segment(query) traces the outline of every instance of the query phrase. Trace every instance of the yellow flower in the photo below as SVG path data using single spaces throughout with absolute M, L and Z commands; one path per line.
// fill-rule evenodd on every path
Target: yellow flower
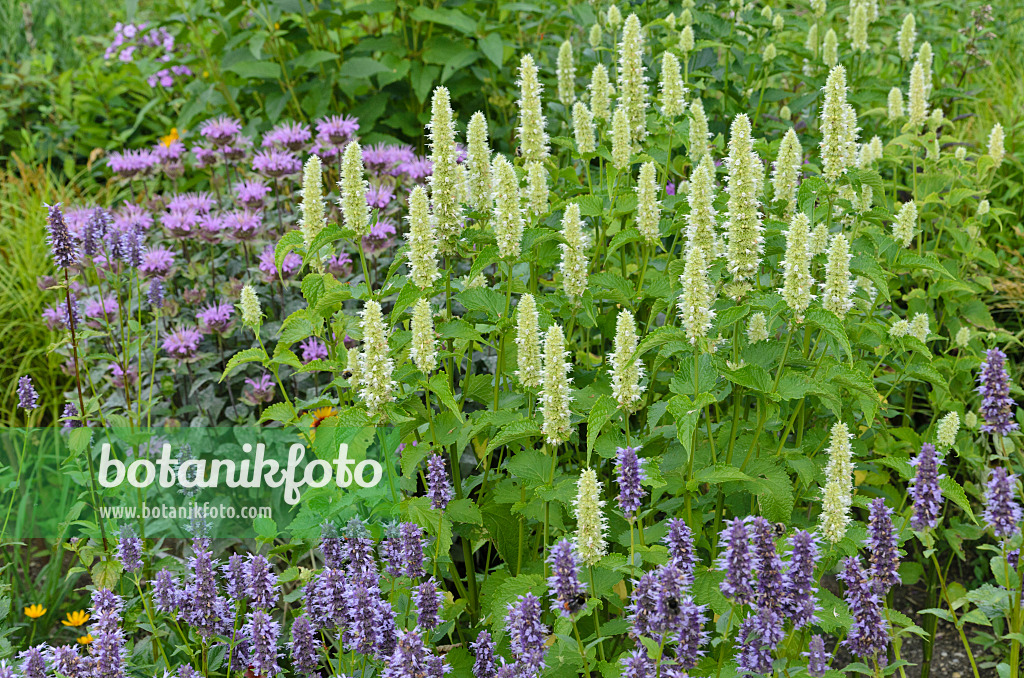
M 67 613 L 67 619 L 61 621 L 62 624 L 69 627 L 78 627 L 82 626 L 90 619 L 90 615 L 84 610 L 79 610 L 77 611 Z
M 172 143 L 176 141 L 180 138 L 177 128 L 171 128 L 171 129 L 168 135 L 160 137 L 160 143 L 166 147 L 170 147 Z
M 47 611 L 47 609 L 42 607 L 40 604 L 35 604 L 24 608 L 24 614 L 31 619 L 37 619 L 44 615 Z
M 313 411 L 313 420 L 311 424 L 311 428 L 315 429 L 326 419 L 337 414 L 336 410 L 330 407 L 323 407 Z
M 90 633 L 85 635 L 77 638 L 77 642 L 82 645 L 87 645 L 91 643 L 94 639 Z

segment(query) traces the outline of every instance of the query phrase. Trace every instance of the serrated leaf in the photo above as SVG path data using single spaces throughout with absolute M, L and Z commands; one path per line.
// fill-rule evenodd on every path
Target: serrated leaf
M 262 364 L 266 364 L 270 359 L 262 347 L 253 347 L 239 352 L 232 356 L 229 360 L 218 382 L 222 382 L 227 375 L 237 366 L 245 363 L 258 361 Z
M 510 423 L 503 427 L 495 437 L 489 442 L 487 450 L 490 452 L 503 445 L 526 438 L 540 437 L 541 433 L 535 421 L 525 419 Z
M 842 323 L 836 315 L 824 309 L 814 307 L 809 309 L 806 313 L 805 319 L 808 324 L 820 329 L 830 336 L 845 352 L 848 358 L 852 361 L 852 348 L 848 337 Z
M 616 411 L 618 405 L 610 396 L 602 394 L 592 406 L 588 416 L 587 437 L 587 454 L 589 458 L 597 438 L 604 426 L 609 422 Z
M 286 232 L 277 243 L 275 247 L 274 259 L 275 269 L 279 272 L 285 258 L 290 252 L 303 246 L 303 237 L 301 232 L 296 230 Z
M 943 495 L 954 502 L 969 517 L 971 521 L 977 525 L 978 521 L 974 514 L 964 489 L 952 478 L 946 477 L 939 480 L 939 485 Z
M 295 418 L 295 414 L 294 410 L 290 404 L 286 402 L 279 402 L 271 405 L 264 410 L 260 417 L 260 423 L 267 421 L 277 421 L 282 423 L 286 423 L 291 421 Z

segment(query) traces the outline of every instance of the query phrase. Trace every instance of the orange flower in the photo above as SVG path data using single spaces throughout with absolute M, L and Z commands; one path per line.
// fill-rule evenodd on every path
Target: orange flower
M 42 607 L 40 604 L 34 604 L 24 608 L 24 614 L 31 619 L 35 620 L 43 616 L 47 611 L 47 609 Z
M 67 613 L 67 619 L 61 621 L 62 624 L 69 627 L 81 627 L 90 619 L 90 615 L 84 610 L 80 610 Z
M 77 642 L 82 645 L 87 645 L 92 642 L 93 642 L 94 638 L 90 633 L 85 635 L 77 638 Z
M 317 409 L 312 412 L 313 420 L 311 424 L 311 428 L 315 429 L 325 420 L 337 414 L 337 411 L 331 407 L 323 407 L 318 409 Z

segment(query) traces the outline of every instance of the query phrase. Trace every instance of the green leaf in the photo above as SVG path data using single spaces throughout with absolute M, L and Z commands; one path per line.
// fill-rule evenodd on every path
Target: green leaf
M 321 50 L 305 51 L 297 57 L 291 60 L 292 67 L 311 68 L 325 62 L 338 59 L 339 55 L 333 52 Z
M 630 282 L 617 273 L 603 272 L 591 276 L 590 282 L 595 298 L 601 298 L 610 300 L 627 307 L 632 308 L 636 290 Z M 600 289 L 606 291 L 599 295 L 596 291 Z
M 468 35 L 474 33 L 477 24 L 469 16 L 457 10 L 442 8 L 435 9 L 419 4 L 410 16 L 415 22 L 430 22 L 448 26 Z
M 95 586 L 101 589 L 114 589 L 120 576 L 122 565 L 115 559 L 98 560 L 93 566 L 91 572 L 92 581 Z
M 303 246 L 303 237 L 301 232 L 297 230 L 293 230 L 286 233 L 278 242 L 275 248 L 274 260 L 276 269 L 280 271 L 283 262 L 288 253 Z
M 489 443 L 487 449 L 488 453 L 504 445 L 527 438 L 540 437 L 541 433 L 535 421 L 525 419 L 513 422 L 503 427 L 495 437 Z
M 852 348 L 848 337 L 841 321 L 832 313 L 821 308 L 813 307 L 806 312 L 805 320 L 808 324 L 820 329 L 833 338 L 838 345 L 844 350 L 850 360 L 852 360 Z
M 92 439 L 92 429 L 83 426 L 72 429 L 68 442 L 69 451 L 74 455 L 80 454 L 85 451 Z
M 341 77 L 364 79 L 368 79 L 375 74 L 389 71 L 389 69 L 378 61 L 368 57 L 355 57 L 345 61 L 337 70 L 337 74 Z
M 447 322 L 443 323 L 436 328 L 439 337 L 443 339 L 450 338 L 482 342 L 484 338 L 467 322 L 459 318 L 455 318 Z
M 292 313 L 282 324 L 278 339 L 279 345 L 289 346 L 297 342 L 305 339 L 315 334 L 317 330 L 317 326 L 310 320 L 307 313 L 307 309 L 301 309 Z
M 267 421 L 276 421 L 284 423 L 290 422 L 295 418 L 295 414 L 294 410 L 290 404 L 286 402 L 279 402 L 269 406 L 263 412 L 260 417 L 260 423 Z
M 477 45 L 480 50 L 496 67 L 501 68 L 504 62 L 504 45 L 500 33 L 494 32 L 478 40 Z
M 270 61 L 257 61 L 251 60 L 238 62 L 226 67 L 226 70 L 233 72 L 244 78 L 273 79 L 281 78 L 281 70 L 278 64 Z
M 447 375 L 443 373 L 438 373 L 431 377 L 429 383 L 432 396 L 436 395 L 441 402 L 451 411 L 460 422 L 464 422 L 465 418 L 460 411 L 459 407 L 452 394 L 450 388 Z
M 454 500 L 450 502 L 445 509 L 446 514 L 456 523 L 465 523 L 479 525 L 483 525 L 483 519 L 480 509 L 468 498 Z
M 939 480 L 940 488 L 944 496 L 953 501 L 976 525 L 979 524 L 972 509 L 966 494 L 962 486 L 956 480 L 946 477 Z
M 269 357 L 262 347 L 253 347 L 239 352 L 232 356 L 229 360 L 221 376 L 219 382 L 223 382 L 224 378 L 237 366 L 249 362 L 259 362 L 264 365 L 269 361 Z
M 587 436 L 587 454 L 589 458 L 597 438 L 604 426 L 609 422 L 616 411 L 617 407 L 617 403 L 610 397 L 602 394 L 592 406 L 588 417 Z
M 480 287 L 467 290 L 456 295 L 457 300 L 470 311 L 482 311 L 492 320 L 499 320 L 504 313 L 505 303 L 505 298 L 501 293 L 489 288 Z
M 685 449 L 690 452 L 693 440 L 693 433 L 698 423 L 703 408 L 717 401 L 711 393 L 700 393 L 694 402 L 688 395 L 677 395 L 669 399 L 668 410 L 675 419 L 677 430 L 677 437 Z
M 391 312 L 390 317 L 390 321 L 393 327 L 398 323 L 402 313 L 417 301 L 421 293 L 420 288 L 410 280 L 402 288 Z
M 696 472 L 693 480 L 699 483 L 706 483 L 714 485 L 729 482 L 739 482 L 753 480 L 753 478 L 732 465 L 719 464 L 715 466 L 707 467 Z
M 278 528 L 276 522 L 271 518 L 262 516 L 254 519 L 253 523 L 254 529 L 258 537 L 263 540 L 268 541 L 275 539 L 278 535 Z
M 320 252 L 323 247 L 343 238 L 345 233 L 336 224 L 329 224 L 319 232 L 310 244 L 304 258 L 304 263 L 308 264 L 311 259 Z

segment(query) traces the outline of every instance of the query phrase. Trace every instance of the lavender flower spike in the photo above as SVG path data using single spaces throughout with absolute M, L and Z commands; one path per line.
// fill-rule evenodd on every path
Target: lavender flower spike
M 38 394 L 34 388 L 32 380 L 30 376 L 26 375 L 19 378 L 17 392 L 20 407 L 26 410 L 30 410 L 35 409 L 38 405 Z
M 268 678 L 275 675 L 281 671 L 277 661 L 279 654 L 277 647 L 280 625 L 272 619 L 266 611 L 257 609 L 250 613 L 248 621 L 243 630 L 243 634 L 250 644 L 249 662 L 252 672 Z
M 548 631 L 541 621 L 541 603 L 532 593 L 526 593 L 518 598 L 514 604 L 509 604 L 506 623 L 510 636 L 510 648 L 519 661 L 521 667 L 529 674 L 537 671 L 544 666 L 544 658 L 547 652 L 546 639 Z
M 496 673 L 495 653 L 496 645 L 493 640 L 490 633 L 485 630 L 480 632 L 476 639 L 471 646 L 475 659 L 473 669 L 473 674 L 475 678 L 494 678 Z
M 1017 475 L 1008 473 L 1005 469 L 1000 467 L 992 470 L 987 482 L 984 496 L 985 506 L 983 513 L 983 518 L 988 525 L 992 527 L 995 537 L 1002 539 L 1007 539 L 1017 534 L 1020 530 L 1020 524 L 1024 513 L 1015 498 Z
M 61 209 L 61 203 L 53 205 L 47 205 L 48 211 L 48 221 L 47 225 L 52 253 L 54 261 L 59 267 L 66 269 L 78 262 L 79 253 Z
M 579 564 L 570 541 L 563 539 L 551 548 L 548 561 L 552 569 L 552 574 L 547 581 L 553 601 L 552 607 L 557 609 L 560 615 L 564 617 L 569 617 L 582 609 L 586 603 L 586 587 L 579 579 Z
M 826 652 L 823 638 L 819 635 L 815 634 L 810 639 L 808 651 L 802 654 L 808 658 L 807 673 L 814 678 L 820 678 L 824 676 L 828 669 L 828 655 Z
M 618 498 L 619 505 L 628 520 L 632 521 L 636 512 L 640 507 L 646 493 L 641 484 L 646 479 L 646 475 L 641 462 L 637 455 L 639 448 L 626 447 L 617 449 L 616 473 L 620 491 Z
M 318 652 L 322 645 L 320 638 L 315 632 L 308 616 L 304 614 L 295 618 L 291 628 L 292 640 L 290 646 L 290 652 L 293 666 L 296 672 L 306 676 L 318 675 L 316 671 L 319 664 Z
M 432 508 L 443 510 L 453 497 L 453 490 L 449 481 L 443 458 L 439 455 L 433 454 L 427 461 L 427 495 L 430 499 Z
M 986 361 L 982 363 L 978 378 L 979 385 L 976 391 L 983 396 L 981 411 L 986 423 L 981 427 L 982 431 L 1004 436 L 1020 428 L 1013 419 L 1014 401 L 1009 395 L 1009 375 L 1005 367 L 1006 355 L 998 347 L 986 351 Z
M 438 590 L 436 583 L 433 578 L 429 578 L 420 584 L 414 591 L 413 596 L 417 611 L 417 625 L 424 629 L 435 629 L 440 623 L 439 611 L 441 606 L 442 595 Z
M 915 476 L 911 481 L 908 491 L 913 501 L 914 512 L 911 521 L 911 527 L 917 531 L 927 530 L 937 526 L 942 508 L 942 493 L 938 482 L 946 475 L 938 473 L 940 461 L 938 452 L 934 445 L 928 443 L 924 443 L 918 456 L 909 462 L 916 468 Z
M 126 572 L 134 572 L 142 568 L 141 554 L 142 550 L 142 541 L 135 535 L 134 531 L 128 524 L 121 528 L 117 547 L 118 549 L 118 558 L 122 564 Z
M 792 548 L 789 567 L 785 575 L 786 599 L 786 612 L 796 628 L 800 628 L 814 621 L 818 608 L 815 597 L 816 590 L 815 567 L 820 554 L 817 538 L 812 533 L 798 529 L 788 540 Z
M 46 670 L 46 660 L 43 651 L 46 650 L 46 645 L 42 644 L 34 647 L 30 647 L 18 654 L 18 658 L 22 660 L 22 675 L 26 678 L 45 678 Z
M 882 613 L 882 604 L 875 586 L 864 570 L 859 559 L 855 557 L 849 557 L 844 560 L 843 570 L 838 576 L 846 585 L 847 589 L 844 596 L 853 618 L 853 623 L 844 642 L 853 655 L 860 657 L 876 657 L 884 661 L 888 638 L 888 624 Z
M 669 519 L 667 525 L 668 531 L 664 539 L 668 547 L 669 554 L 672 564 L 683 572 L 688 578 L 692 579 L 696 562 L 692 532 L 683 519 Z
M 720 585 L 720 591 L 737 604 L 745 604 L 753 601 L 754 594 L 751 582 L 751 576 L 753 568 L 753 559 L 750 549 L 749 536 L 744 519 L 736 518 L 727 522 L 720 539 L 726 543 L 717 569 L 726 571 L 726 578 Z
M 900 582 L 898 571 L 900 560 L 895 530 L 891 518 L 892 510 L 888 508 L 883 498 L 876 498 L 871 502 L 868 529 L 869 538 L 867 542 L 869 554 L 871 578 L 880 589 L 881 595 L 887 593 L 891 587 Z

